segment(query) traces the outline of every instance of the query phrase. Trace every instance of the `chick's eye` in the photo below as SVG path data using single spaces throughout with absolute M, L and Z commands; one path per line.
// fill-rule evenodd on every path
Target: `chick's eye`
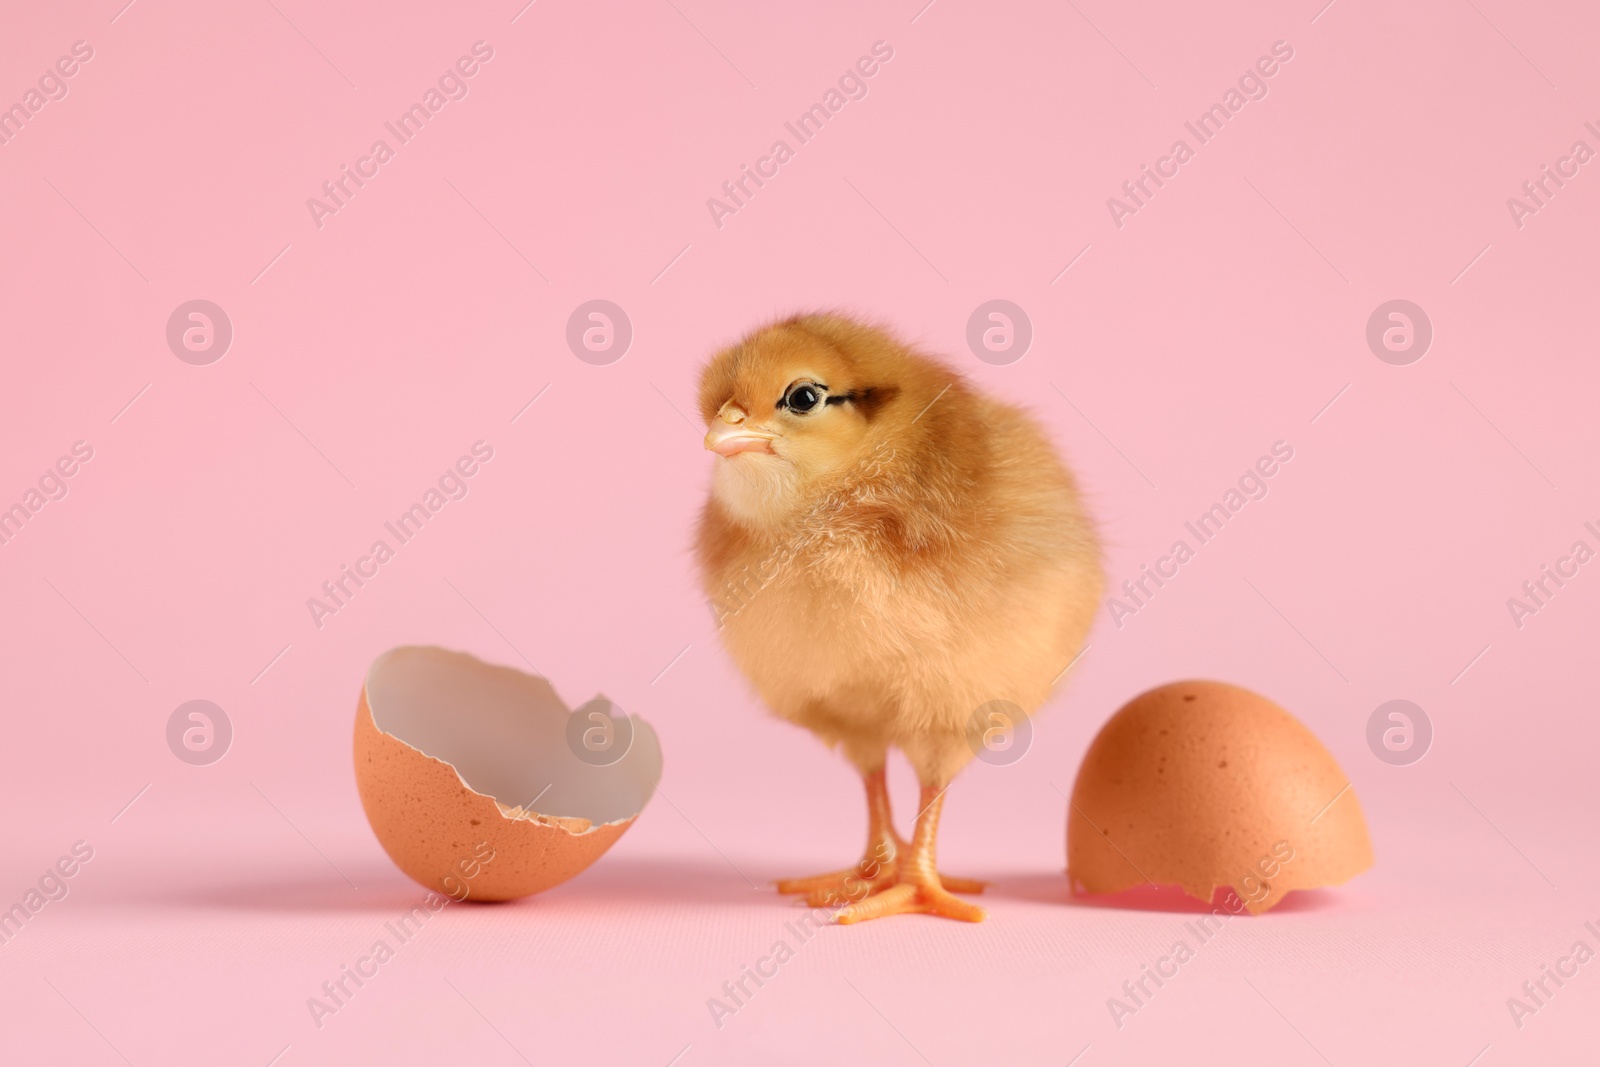
M 785 406 L 797 413 L 809 412 L 821 402 L 821 397 L 818 391 L 814 386 L 807 384 L 795 387 L 785 396 Z

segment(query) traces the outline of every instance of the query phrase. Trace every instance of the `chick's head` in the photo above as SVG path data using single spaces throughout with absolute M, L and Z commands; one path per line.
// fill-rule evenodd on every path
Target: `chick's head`
M 880 331 L 829 315 L 793 318 L 755 331 L 738 344 L 719 352 L 705 369 L 700 380 L 699 409 L 708 427 L 704 446 L 718 455 L 713 492 L 737 520 L 750 525 L 779 524 L 869 457 L 877 420 L 902 395 L 895 364 L 903 356 L 898 345 Z

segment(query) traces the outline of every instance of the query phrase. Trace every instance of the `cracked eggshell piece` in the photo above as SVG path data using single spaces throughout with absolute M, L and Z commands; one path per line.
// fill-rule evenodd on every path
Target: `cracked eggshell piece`
M 1373 851 L 1360 805 L 1341 767 L 1313 733 L 1281 707 L 1249 690 L 1217 681 L 1185 681 L 1158 687 L 1131 700 L 1106 723 L 1089 747 L 1075 783 L 1067 821 L 1068 876 L 1089 893 L 1114 893 L 1148 883 L 1176 886 L 1209 905 L 1218 886 L 1231 886 L 1253 914 L 1272 908 L 1288 891 L 1341 884 L 1373 865 Z
M 632 718 L 632 743 L 618 761 L 601 767 L 579 759 L 567 745 L 569 710 L 543 678 L 441 648 L 407 646 L 386 651 L 370 666 L 355 716 L 354 759 L 357 786 L 367 818 L 383 848 L 402 871 L 423 886 L 459 899 L 506 900 L 534 894 L 570 879 L 595 862 L 627 830 L 652 795 L 661 773 L 662 759 L 655 732 L 643 721 Z

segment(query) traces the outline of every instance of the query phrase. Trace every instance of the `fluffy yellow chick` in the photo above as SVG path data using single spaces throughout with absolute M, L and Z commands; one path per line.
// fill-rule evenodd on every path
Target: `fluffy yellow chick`
M 976 752 L 978 708 L 1001 699 L 1031 714 L 1081 649 L 1104 583 L 1097 540 L 1071 476 L 1038 426 L 1022 411 L 976 392 L 960 375 L 875 328 L 833 315 L 806 315 L 760 329 L 714 357 L 701 376 L 699 406 L 717 469 L 696 537 L 699 563 L 725 646 L 772 711 L 842 750 L 863 775 L 868 799 L 869 837 L 863 861 L 842 871 L 777 883 L 780 892 L 805 893 L 816 906 L 850 900 L 835 916 L 841 923 L 912 911 L 980 922 L 984 909 L 951 894 L 982 891 L 982 883 L 940 876 L 935 864 L 935 843 L 944 792 Z M 922 805 L 909 843 L 893 827 L 883 768 L 890 745 L 904 752 L 919 777 Z

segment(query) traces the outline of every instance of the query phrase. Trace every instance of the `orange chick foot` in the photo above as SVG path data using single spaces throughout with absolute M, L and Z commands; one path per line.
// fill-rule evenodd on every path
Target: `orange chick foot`
M 837 905 L 852 900 L 857 900 L 895 884 L 897 880 L 897 871 L 892 863 L 882 863 L 869 858 L 850 868 L 814 876 L 780 880 L 775 883 L 778 893 L 806 895 L 808 904 L 814 907 Z
M 880 848 L 853 867 L 810 877 L 780 880 L 775 883 L 778 893 L 805 895 L 811 907 L 837 906 L 860 901 L 900 884 L 905 880 L 909 865 L 904 858 L 911 852 L 906 843 L 900 841 L 897 848 Z M 982 881 L 940 874 L 939 878 L 942 888 L 950 892 L 977 894 L 982 893 L 988 884 Z M 880 860 L 877 855 L 888 855 L 888 859 Z
M 841 924 L 850 924 L 897 914 L 926 914 L 968 922 L 982 922 L 988 915 L 982 907 L 960 899 L 941 886 L 934 884 L 919 885 L 907 882 L 898 884 L 869 896 L 843 908 L 834 915 L 834 922 Z
M 983 921 L 987 914 L 982 908 L 954 897 L 953 892 L 980 893 L 987 884 L 976 880 L 943 876 L 937 873 L 934 842 L 945 789 L 923 785 L 923 805 L 910 843 L 893 830 L 883 769 L 864 775 L 869 805 L 869 842 L 866 856 L 853 867 L 816 876 L 777 881 L 779 894 L 804 894 L 810 907 L 838 907 L 834 921 L 847 924 L 894 914 L 929 914 L 971 922 Z

